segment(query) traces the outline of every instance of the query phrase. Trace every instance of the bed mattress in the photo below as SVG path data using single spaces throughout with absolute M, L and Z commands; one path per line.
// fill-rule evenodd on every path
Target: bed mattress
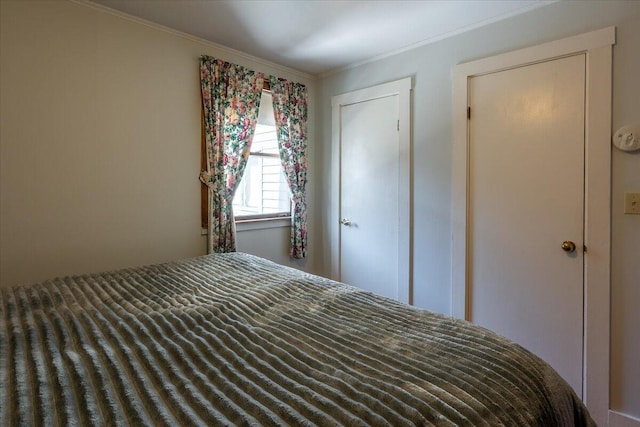
M 594 425 L 586 409 L 568 385 L 547 364 L 523 348 L 487 330 L 453 318 L 414 308 L 354 288 L 243 253 L 211 255 L 146 267 L 57 279 L 0 291 L 0 423 L 7 425 L 165 425 L 169 426 L 280 425 L 410 426 L 417 425 L 460 426 L 563 426 Z

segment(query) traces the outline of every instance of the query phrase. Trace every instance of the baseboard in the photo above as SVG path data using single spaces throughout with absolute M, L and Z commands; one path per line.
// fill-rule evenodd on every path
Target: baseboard
M 640 427 L 640 419 L 624 414 L 614 411 L 609 410 L 609 427 Z

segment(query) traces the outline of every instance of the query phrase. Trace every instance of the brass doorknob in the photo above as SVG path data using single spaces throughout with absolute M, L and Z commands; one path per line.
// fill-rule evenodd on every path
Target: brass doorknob
M 564 241 L 561 246 L 562 250 L 563 250 L 568 253 L 571 253 L 575 251 L 576 247 L 576 245 L 571 241 Z

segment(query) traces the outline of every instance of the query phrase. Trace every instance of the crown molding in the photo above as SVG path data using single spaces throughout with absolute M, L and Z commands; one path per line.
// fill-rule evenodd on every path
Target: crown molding
M 490 18 L 471 25 L 464 26 L 456 30 L 432 37 L 405 47 L 401 48 L 341 67 L 317 74 L 322 79 L 330 76 L 393 56 L 444 40 L 469 31 L 531 11 L 547 5 L 559 2 L 561 0 L 541 0 L 536 4 L 531 5 Z
M 224 55 L 239 57 L 248 61 L 254 62 L 266 67 L 283 72 L 302 80 L 314 81 L 318 78 L 314 75 L 310 74 L 266 60 L 232 48 L 180 31 L 128 14 L 88 0 L 69 0 L 70 2 L 113 15 L 125 20 L 132 22 L 188 40 L 219 51 Z

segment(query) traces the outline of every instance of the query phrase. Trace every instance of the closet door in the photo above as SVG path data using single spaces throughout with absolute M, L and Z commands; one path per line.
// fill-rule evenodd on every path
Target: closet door
M 331 201 L 332 269 L 333 278 L 361 288 L 402 302 L 411 303 L 410 267 L 411 263 L 409 230 L 410 220 L 410 143 L 410 97 L 411 79 L 405 79 L 355 91 L 333 97 L 332 138 L 332 197 Z
M 469 125 L 469 194 L 468 221 L 469 320 L 507 337 L 535 353 L 551 364 L 571 385 L 578 395 L 582 394 L 583 348 L 583 280 L 584 260 L 583 245 L 584 211 L 585 56 L 583 54 L 470 78 L 469 83 L 469 103 L 471 110 Z
M 398 117 L 398 95 L 393 95 L 348 105 L 341 108 L 341 117 L 340 220 L 340 280 L 383 296 L 398 300 L 398 237 L 400 225 L 398 215 L 398 184 L 399 162 L 397 121 Z

